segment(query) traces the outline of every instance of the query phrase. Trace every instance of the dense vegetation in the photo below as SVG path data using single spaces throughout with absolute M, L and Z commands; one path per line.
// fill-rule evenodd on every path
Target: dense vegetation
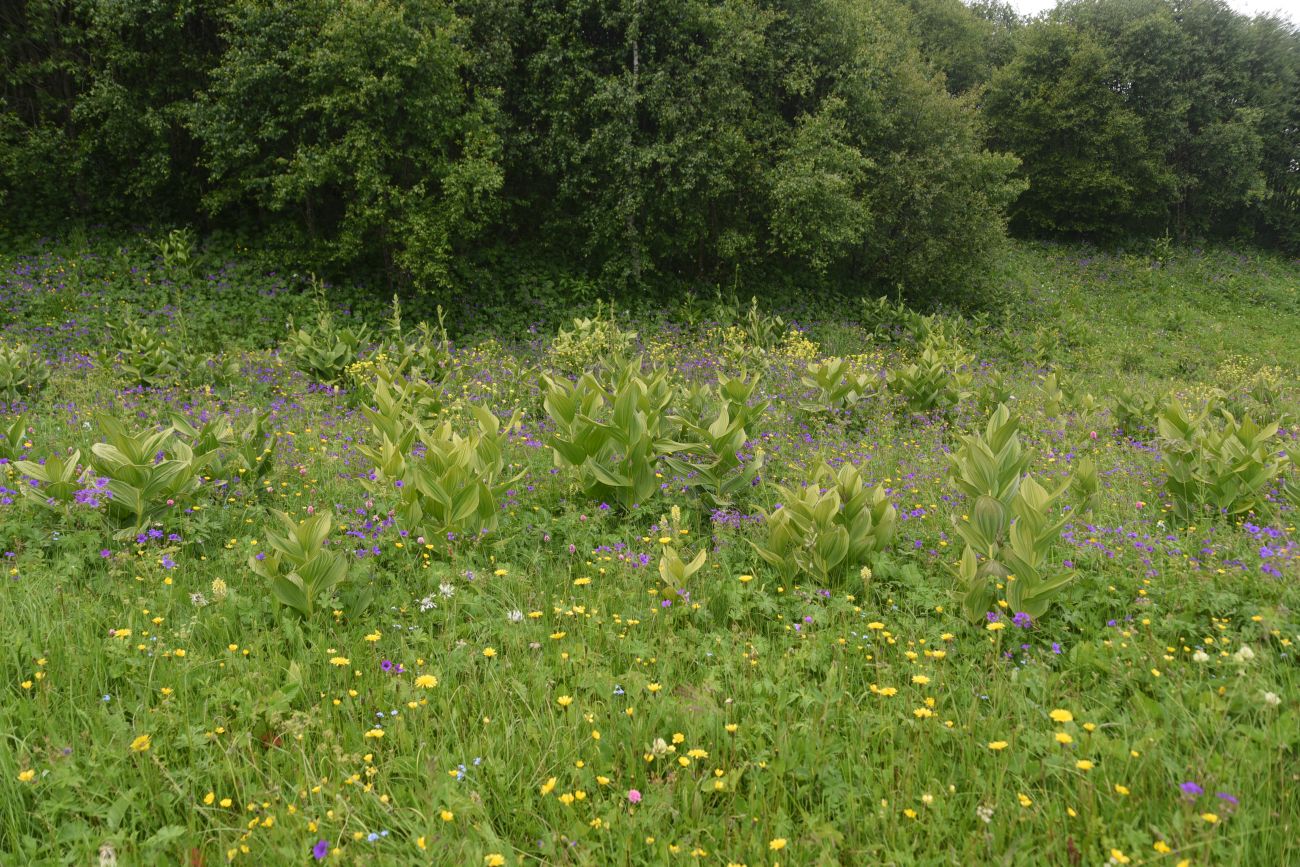
M 241 254 L 196 248 L 177 236 L 43 243 L 0 261 L 0 619 L 7 631 L 0 673 L 0 862 L 33 864 L 285 864 L 729 864 L 915 863 L 1277 865 L 1295 860 L 1300 740 L 1298 459 L 1300 268 L 1279 257 L 1158 248 L 1155 257 L 1056 244 L 1014 245 L 993 270 L 1004 312 L 924 317 L 888 300 L 775 310 L 716 296 L 566 321 L 560 330 L 492 314 L 497 336 L 459 341 L 399 310 L 342 306 Z M 447 313 L 464 330 L 484 310 Z
M 1091 238 L 1233 238 L 1294 250 L 1300 247 L 1300 35 L 1276 18 L 1246 19 L 1217 0 L 1076 0 L 1028 23 L 994 2 L 968 8 L 956 0 L 583 0 L 399 0 L 356 4 L 337 0 L 199 0 L 147 3 L 22 0 L 0 8 L 0 201 L 11 229 L 57 226 L 68 220 L 235 230 L 306 268 L 436 292 L 505 284 L 514 294 L 551 279 L 601 294 L 741 282 L 874 290 L 931 300 L 981 300 L 1009 218 L 1021 234 Z

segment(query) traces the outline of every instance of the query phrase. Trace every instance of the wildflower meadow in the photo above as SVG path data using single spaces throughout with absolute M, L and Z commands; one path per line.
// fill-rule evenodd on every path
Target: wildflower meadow
M 998 267 L 1000 309 L 922 315 L 889 298 L 753 299 L 744 291 L 699 293 L 673 305 L 425 309 L 271 268 L 241 248 L 206 249 L 183 237 L 37 241 L 0 257 L 0 625 L 0 863 L 18 865 L 876 865 L 1282 865 L 1300 862 L 1300 535 L 1299 263 L 1276 256 L 1190 248 L 1157 258 L 1070 245 L 1014 243 Z

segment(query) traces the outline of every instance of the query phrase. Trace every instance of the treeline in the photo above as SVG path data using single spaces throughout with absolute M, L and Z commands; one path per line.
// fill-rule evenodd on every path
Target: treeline
M 614 290 L 666 282 L 694 284 L 775 274 L 950 298 L 976 284 L 1006 232 L 1105 238 L 1123 235 L 1231 236 L 1293 249 L 1300 246 L 1300 37 L 1278 19 L 1245 19 L 1218 1 L 1108 0 L 1069 3 L 1029 23 L 996 3 L 968 7 L 955 0 L 13 0 L 0 9 L 0 208 L 12 226 L 49 227 L 67 220 L 238 227 L 324 268 L 370 268 L 418 289 L 456 286 L 467 269 L 519 256 L 566 264 Z

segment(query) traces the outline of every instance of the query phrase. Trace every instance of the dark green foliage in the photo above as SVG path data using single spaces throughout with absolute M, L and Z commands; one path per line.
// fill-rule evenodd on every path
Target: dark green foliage
M 1219 0 L 1183 3 L 1164 0 L 1071 0 L 1017 33 L 1015 57 L 992 76 L 985 108 L 992 142 L 1021 156 L 1030 188 L 1013 207 L 1013 225 L 1024 232 L 1111 238 L 1127 235 L 1157 236 L 1168 230 L 1181 240 L 1197 237 L 1253 237 L 1291 250 L 1300 245 L 1300 123 L 1300 39 L 1294 27 L 1274 18 L 1247 19 Z
M 204 146 L 204 163 L 210 174 L 206 204 L 211 210 L 262 211 L 286 228 L 289 238 L 306 245 L 312 259 L 337 265 L 354 264 L 376 251 L 387 266 L 407 272 L 419 286 L 446 282 L 449 257 L 481 228 L 501 182 L 491 99 L 476 96 L 464 81 L 469 54 L 460 46 L 465 25 L 442 0 L 407 0 L 401 3 L 340 3 L 329 0 L 237 0 L 222 18 L 227 47 L 192 112 L 193 127 Z
M 1300 248 L 1300 41 L 1293 26 L 1275 18 L 1246 19 L 1217 0 L 1072 0 L 1028 25 L 996 0 L 556 0 L 152 0 L 13 0 L 0 7 L 0 232 L 38 231 L 66 222 L 195 229 L 189 240 L 236 227 L 302 271 L 366 277 L 372 285 L 413 290 L 468 317 L 526 319 L 538 300 L 583 303 L 618 294 L 623 303 L 656 303 L 745 281 L 819 297 L 867 292 L 934 302 L 979 300 L 1010 209 L 1016 229 L 1033 234 L 1251 237 L 1286 249 Z M 192 260 L 162 254 L 169 280 L 203 276 L 202 250 L 191 242 Z
M 1025 29 L 1015 59 L 997 73 L 990 85 L 986 106 L 994 143 L 1020 155 L 1029 186 L 1012 207 L 1013 224 L 1027 232 L 1112 236 L 1126 232 L 1148 232 L 1162 227 L 1174 192 L 1174 181 L 1147 140 L 1140 117 L 1110 85 L 1117 73 L 1104 48 L 1086 33 L 1041 21 Z

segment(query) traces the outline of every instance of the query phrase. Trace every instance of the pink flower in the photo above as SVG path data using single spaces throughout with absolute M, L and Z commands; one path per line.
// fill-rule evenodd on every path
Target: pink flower
M 642 795 L 639 790 L 632 789 L 628 792 L 627 796 L 630 803 L 635 804 L 639 803 L 642 799 Z

